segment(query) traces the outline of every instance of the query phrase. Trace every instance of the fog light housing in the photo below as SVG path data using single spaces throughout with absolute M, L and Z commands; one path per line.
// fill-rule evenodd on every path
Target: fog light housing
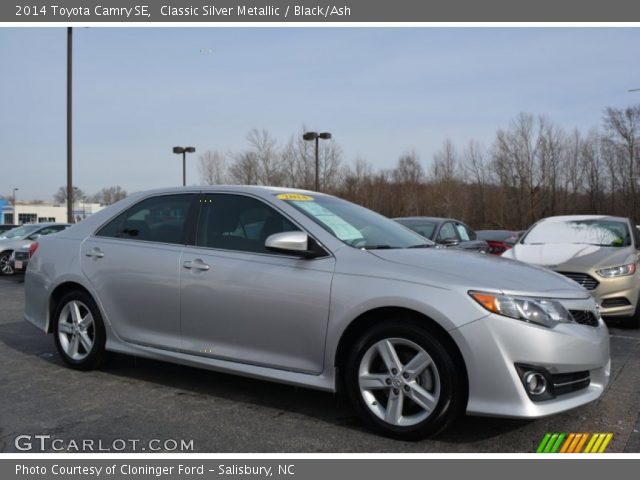
M 541 373 L 534 371 L 529 371 L 524 374 L 523 378 L 524 384 L 528 394 L 532 396 L 538 396 L 542 395 L 546 392 L 547 388 L 547 381 L 545 377 Z
M 515 366 L 525 391 L 530 399 L 535 402 L 539 402 L 554 399 L 556 395 L 552 376 L 548 370 L 543 367 L 527 364 L 522 364 L 516 363 Z

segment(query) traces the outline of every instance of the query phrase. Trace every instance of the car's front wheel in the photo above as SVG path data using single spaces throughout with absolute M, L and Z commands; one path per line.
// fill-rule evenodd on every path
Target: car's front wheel
M 0 275 L 10 276 L 14 274 L 14 270 L 10 263 L 11 251 L 7 251 L 0 253 Z
M 466 400 L 466 379 L 439 338 L 426 328 L 413 323 L 399 320 L 378 324 L 359 338 L 347 359 L 343 378 L 346 392 L 353 406 L 363 420 L 375 430 L 385 435 L 406 440 L 418 440 L 443 430 L 464 411 Z
M 81 370 L 89 370 L 99 367 L 105 356 L 105 330 L 101 315 L 93 299 L 86 293 L 82 291 L 76 291 L 65 295 L 57 305 L 54 314 L 54 335 L 56 348 L 65 362 L 72 367 Z

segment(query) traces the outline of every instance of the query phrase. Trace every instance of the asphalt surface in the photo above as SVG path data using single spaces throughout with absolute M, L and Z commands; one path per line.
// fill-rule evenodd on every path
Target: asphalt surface
M 18 277 L 0 278 L 0 452 L 17 452 L 15 437 L 28 434 L 34 451 L 60 449 L 75 452 L 82 441 L 94 441 L 86 450 L 137 451 L 161 450 L 179 452 L 181 439 L 187 445 L 185 451 L 210 452 L 533 452 L 546 432 L 612 432 L 614 436 L 606 452 L 640 452 L 640 331 L 610 326 L 612 354 L 612 380 L 606 393 L 598 402 L 560 415 L 532 421 L 466 417 L 435 439 L 411 443 L 381 437 L 367 431 L 339 397 L 326 393 L 115 354 L 101 371 L 81 372 L 66 368 L 56 353 L 52 338 L 23 321 L 24 291 Z M 47 435 L 51 438 L 41 440 L 35 435 Z

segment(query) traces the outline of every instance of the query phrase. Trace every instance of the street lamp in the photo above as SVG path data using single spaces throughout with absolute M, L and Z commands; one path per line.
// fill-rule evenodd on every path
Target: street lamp
M 319 191 L 319 139 L 327 140 L 331 138 L 331 133 L 325 132 L 321 133 L 313 132 L 307 132 L 303 134 L 303 139 L 306 141 L 311 141 L 315 140 L 315 191 Z
M 20 188 L 13 188 L 13 222 L 11 223 L 16 224 L 17 224 L 17 220 L 16 203 L 16 191 L 20 190 L 18 189 Z
M 174 147 L 173 148 L 173 153 L 176 154 L 182 154 L 183 158 L 183 186 L 186 186 L 186 153 L 194 153 L 195 151 L 195 147 L 182 147 L 176 146 Z

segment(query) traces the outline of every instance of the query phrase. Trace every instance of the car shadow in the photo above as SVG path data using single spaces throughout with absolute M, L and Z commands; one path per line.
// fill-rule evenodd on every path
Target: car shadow
M 359 420 L 342 395 L 244 377 L 121 354 L 110 354 L 109 359 L 101 369 L 100 374 L 112 375 L 131 381 L 149 382 L 176 390 L 176 395 L 198 398 L 218 398 L 278 410 L 278 416 L 288 412 L 309 417 L 327 423 L 367 434 L 371 433 Z M 44 362 L 62 369 L 67 368 L 56 352 L 50 335 L 45 336 L 24 321 L 0 324 L 0 343 L 31 358 L 30 362 Z M 438 442 L 459 444 L 489 439 L 526 426 L 530 421 L 464 416 L 436 438 Z M 82 375 L 95 375 L 92 371 Z

